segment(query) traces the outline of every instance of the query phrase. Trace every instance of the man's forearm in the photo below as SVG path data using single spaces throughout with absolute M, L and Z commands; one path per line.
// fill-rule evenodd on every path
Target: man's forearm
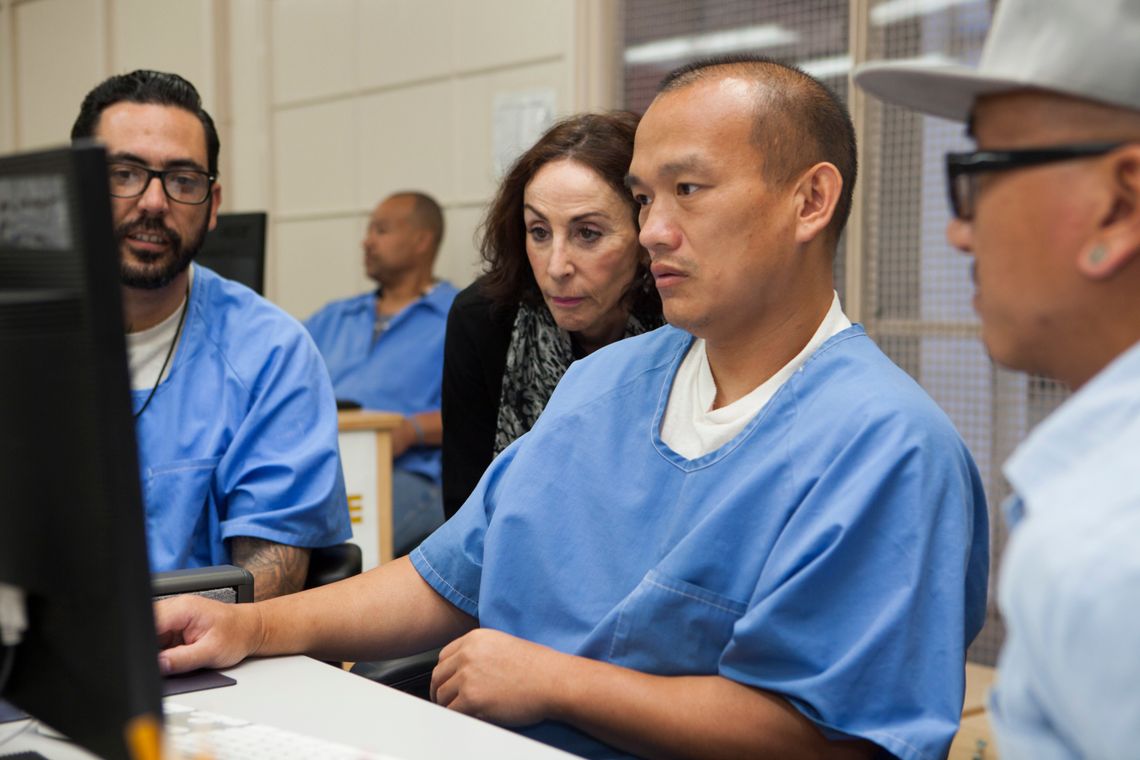
M 431 411 L 420 413 L 413 415 L 416 423 L 423 432 L 423 441 L 421 445 L 434 447 L 438 447 L 442 445 L 442 417 L 439 409 Z
M 431 698 L 448 708 L 508 726 L 526 726 L 550 719 L 570 724 L 610 744 L 641 756 L 688 758 L 866 758 L 872 756 L 875 746 L 862 741 L 829 742 L 815 725 L 779 696 L 717 676 L 657 676 L 565 653 L 494 630 L 480 628 L 445 646 L 432 678 Z
M 442 419 L 440 410 L 435 410 L 409 415 L 405 415 L 400 425 L 392 430 L 392 449 L 393 457 L 397 458 L 402 455 L 410 448 L 418 446 L 433 447 L 438 447 L 442 445 Z
M 251 572 L 254 578 L 254 592 L 255 602 L 300 591 L 303 587 L 308 567 L 310 550 L 250 537 L 236 537 L 230 540 L 231 557 L 234 564 Z
M 869 758 L 875 747 L 867 742 L 829 742 L 815 726 L 781 697 L 717 676 L 656 677 L 603 662 L 571 657 L 555 668 L 551 718 L 572 724 L 606 742 L 642 756 L 684 758 Z
M 438 595 L 418 574 L 405 556 L 360 575 L 328 586 L 274 599 L 255 606 L 262 632 L 261 642 L 254 653 L 263 655 L 303 653 L 326 660 L 373 660 L 404 656 L 438 647 L 475 627 L 475 621 Z

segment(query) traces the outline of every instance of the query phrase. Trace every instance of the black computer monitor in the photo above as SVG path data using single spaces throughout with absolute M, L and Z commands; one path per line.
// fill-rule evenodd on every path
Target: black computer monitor
M 83 146 L 0 158 L 0 583 L 23 589 L 28 626 L 12 652 L 11 670 L 0 695 L 81 745 L 106 758 L 127 758 L 133 741 L 151 742 L 161 722 L 161 695 L 133 420 L 131 414 L 119 278 L 119 258 L 113 236 L 104 151 L 100 146 Z
M 196 262 L 208 267 L 224 277 L 242 283 L 259 294 L 264 294 L 264 264 L 267 215 L 263 212 L 246 213 L 223 213 L 218 215 L 216 228 L 208 233 L 201 249 L 195 257 Z

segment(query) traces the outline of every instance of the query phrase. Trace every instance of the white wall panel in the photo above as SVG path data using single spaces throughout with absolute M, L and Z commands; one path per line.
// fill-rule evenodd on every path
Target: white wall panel
M 493 166 L 493 102 L 496 94 L 545 88 L 555 89 L 558 114 L 565 114 L 569 109 L 569 68 L 563 61 L 505 69 L 488 74 L 465 76 L 456 81 L 456 113 L 463 117 L 454 124 L 457 147 L 455 165 L 458 198 L 465 201 L 491 197 L 499 181 Z
M 453 70 L 453 31 L 455 16 L 451 9 L 453 4 L 447 0 L 360 0 L 356 30 L 359 67 L 357 80 L 360 87 L 369 88 L 446 76 Z
M 435 266 L 435 272 L 438 277 L 449 280 L 458 287 L 463 288 L 472 281 L 481 270 L 481 264 L 474 236 L 478 225 L 481 221 L 484 213 L 484 207 L 464 207 L 446 208 L 445 215 L 447 228 L 444 241 Z
M 16 76 L 17 142 L 19 148 L 26 149 L 68 142 L 71 128 L 84 95 L 104 77 L 106 65 L 104 35 L 100 33 L 104 23 L 100 3 L 66 0 L 37 0 L 14 6 L 14 31 L 16 54 Z
M 346 93 L 356 86 L 355 35 L 356 3 L 351 0 L 275 0 L 271 7 L 271 32 L 274 102 L 281 103 Z
M 355 215 L 343 218 L 281 222 L 275 225 L 277 253 L 276 262 L 276 303 L 299 319 L 305 319 L 330 300 L 343 298 L 363 291 L 361 240 L 365 222 L 364 217 Z
M 13 44 L 12 28 L 10 22 L 12 12 L 11 3 L 0 0 L 0 152 L 11 152 L 15 150 L 15 116 L 17 112 L 15 107 L 14 78 L 10 52 Z
M 553 89 L 560 114 L 572 109 L 576 18 L 574 0 L 491 0 L 483 3 L 458 0 L 334 0 L 330 3 L 270 0 L 270 42 L 273 76 L 272 119 L 274 210 L 279 220 L 275 245 L 279 262 L 277 300 L 291 310 L 361 290 L 362 283 L 329 276 L 323 280 L 297 260 L 296 243 L 285 239 L 304 224 L 333 224 L 329 215 L 364 214 L 393 190 L 418 189 L 433 195 L 443 204 L 448 228 L 436 272 L 459 285 L 469 284 L 480 268 L 472 237 L 498 181 L 492 167 L 492 107 L 496 94 L 541 88 Z M 353 197 L 347 197 L 341 184 L 354 175 Z M 351 246 L 355 257 L 364 216 Z M 303 295 L 306 288 L 321 291 L 321 296 Z
M 513 64 L 537 59 L 564 56 L 570 52 L 574 28 L 574 0 L 495 0 L 491 2 L 464 2 L 460 0 L 452 5 L 456 14 L 455 33 L 455 56 L 457 70 L 476 70 Z
M 360 99 L 358 130 L 359 192 L 357 201 L 360 206 L 371 208 L 379 199 L 393 191 L 406 189 L 423 190 L 445 204 L 454 194 L 454 168 L 455 160 L 452 125 L 456 122 L 450 82 L 437 82 L 386 91 Z
M 277 112 L 274 120 L 275 210 L 280 214 L 343 212 L 360 208 L 356 198 L 358 154 L 356 148 L 357 110 L 353 101 L 341 100 L 330 103 L 293 108 Z
M 272 200 L 271 188 L 273 184 L 270 76 L 266 28 L 269 16 L 269 7 L 265 0 L 227 3 L 225 21 L 228 34 L 225 41 L 230 68 L 228 79 L 230 117 L 229 144 L 223 144 L 222 155 L 228 168 L 224 177 L 228 209 L 252 211 L 271 209 Z
M 206 109 L 216 116 L 217 109 L 213 68 L 210 64 L 209 50 L 204 50 L 203 41 L 212 40 L 210 4 L 205 2 L 178 3 L 149 0 L 114 0 L 110 3 L 112 38 L 111 54 L 113 73 L 122 73 L 141 68 L 177 73 L 193 83 L 203 99 Z
M 553 88 L 560 114 L 572 109 L 578 53 L 576 0 L 190 0 L 0 0 L 0 150 L 34 147 L 66 141 L 82 96 L 108 74 L 144 67 L 177 72 L 196 84 L 222 132 L 225 209 L 270 211 L 267 293 L 301 317 L 326 301 L 366 289 L 358 249 L 368 212 L 379 199 L 396 189 L 422 189 L 444 205 L 448 230 L 437 268 L 440 275 L 464 286 L 480 268 L 472 236 L 498 180 L 492 169 L 492 107 L 496 94 L 539 88 Z M 333 258 L 313 258 L 312 249 L 323 250 Z

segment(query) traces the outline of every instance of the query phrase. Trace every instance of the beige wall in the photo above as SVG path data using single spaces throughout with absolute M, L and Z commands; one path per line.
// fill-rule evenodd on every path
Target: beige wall
M 305 316 L 327 300 L 358 292 L 368 286 L 361 272 L 359 243 L 370 208 L 384 195 L 397 189 L 423 189 L 444 205 L 448 231 L 436 271 L 461 286 L 478 271 L 472 235 L 496 181 L 492 163 L 492 105 L 497 95 L 540 88 L 553 90 L 557 114 L 616 105 L 616 93 L 607 87 L 616 50 L 607 34 L 617 8 L 612 0 L 199 0 L 0 0 L 0 149 L 5 152 L 65 142 L 83 94 L 105 76 L 141 67 L 177 71 L 195 83 L 218 124 L 223 143 L 221 169 L 224 210 L 269 210 L 271 222 L 266 294 L 297 316 Z
M 206 2 L 178 3 L 147 0 L 0 0 L 0 105 L 4 106 L 0 120 L 0 147 L 6 150 L 36 148 L 66 142 L 83 95 L 98 81 L 113 72 L 142 67 L 176 70 L 197 84 L 210 109 L 216 105 L 216 66 L 214 61 L 213 4 Z

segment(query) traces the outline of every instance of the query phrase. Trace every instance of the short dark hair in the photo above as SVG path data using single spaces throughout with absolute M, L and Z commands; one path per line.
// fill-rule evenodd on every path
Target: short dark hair
M 542 167 L 557 160 L 569 159 L 588 167 L 606 182 L 627 204 L 634 227 L 638 228 L 638 206 L 624 183 L 632 158 L 634 137 L 640 117 L 631 112 L 618 111 L 609 113 L 576 115 L 557 122 L 533 146 L 517 159 L 503 179 L 480 227 L 480 252 L 488 268 L 481 284 L 483 292 L 498 306 L 511 306 L 523 302 L 535 305 L 543 302 L 526 254 L 523 200 L 525 188 Z M 646 256 L 639 263 L 627 294 L 631 311 L 638 315 L 655 315 L 661 312 L 660 298 L 653 284 Z
M 412 201 L 411 216 L 419 227 L 426 229 L 432 234 L 434 247 L 437 251 L 444 236 L 445 227 L 443 210 L 435 199 L 423 192 L 409 190 L 392 193 L 388 198 L 406 198 Z
M 796 67 L 762 56 L 733 55 L 702 59 L 677 68 L 665 76 L 658 88 L 659 94 L 679 89 L 696 82 L 728 74 L 739 75 L 761 85 L 757 91 L 752 141 L 764 158 L 764 172 L 768 181 L 780 186 L 791 181 L 810 166 L 822 161 L 834 164 L 842 179 L 842 190 L 828 228 L 834 241 L 838 239 L 849 217 L 857 172 L 857 151 L 854 127 L 846 108 L 833 92 L 819 81 Z
M 137 70 L 130 73 L 112 76 L 95 87 L 85 97 L 71 132 L 72 140 L 93 137 L 100 118 L 104 110 L 113 105 L 122 102 L 171 106 L 181 108 L 197 116 L 204 127 L 208 160 L 208 170 L 211 175 L 217 175 L 220 140 L 213 120 L 203 107 L 199 93 L 191 83 L 179 75 L 149 70 Z

